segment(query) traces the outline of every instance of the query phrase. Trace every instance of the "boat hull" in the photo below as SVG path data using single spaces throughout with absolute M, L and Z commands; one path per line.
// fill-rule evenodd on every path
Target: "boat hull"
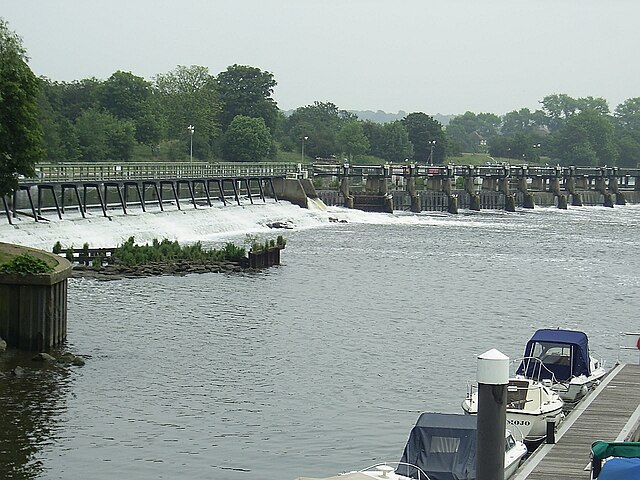
M 550 410 L 543 413 L 534 414 L 530 414 L 519 412 L 511 412 L 507 411 L 506 420 L 507 424 L 512 430 L 517 431 L 521 434 L 525 442 L 536 442 L 546 437 L 547 431 L 547 417 L 559 418 L 562 414 L 562 407 L 559 407 L 554 410 Z

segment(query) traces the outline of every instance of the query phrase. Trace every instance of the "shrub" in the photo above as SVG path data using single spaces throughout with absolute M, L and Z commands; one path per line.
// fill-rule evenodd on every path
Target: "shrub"
M 116 248 L 113 254 L 113 259 L 118 263 L 130 266 L 143 265 L 152 262 L 164 262 L 178 259 L 203 262 L 208 261 L 235 260 L 245 257 L 245 248 L 237 246 L 231 243 L 227 243 L 222 250 L 213 249 L 209 250 L 204 250 L 200 241 L 188 246 L 181 247 L 178 242 L 165 239 L 161 241 L 154 239 L 151 245 L 147 244 L 143 246 L 134 245 L 134 238 L 130 237 L 126 242 Z
M 24 253 L 13 258 L 11 261 L 0 266 L 0 273 L 12 273 L 21 275 L 50 273 L 55 269 L 45 262 L 45 261 L 27 253 Z

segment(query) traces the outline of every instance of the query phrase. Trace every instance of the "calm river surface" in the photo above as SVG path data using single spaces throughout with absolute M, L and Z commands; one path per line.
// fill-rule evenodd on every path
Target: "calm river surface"
M 0 369 L 7 371 L 17 363 L 27 367 L 19 376 L 0 376 L 0 477 L 36 479 L 293 479 L 299 476 L 327 476 L 382 460 L 399 461 L 409 431 L 421 411 L 460 412 L 468 382 L 475 380 L 476 356 L 493 347 L 514 358 L 522 354 L 525 342 L 538 327 L 578 328 L 588 332 L 592 349 L 612 366 L 618 355 L 619 332 L 637 329 L 640 309 L 640 207 L 628 206 L 611 209 L 588 207 L 560 211 L 550 208 L 509 214 L 489 211 L 453 216 L 434 214 L 369 214 L 332 210 L 328 213 L 287 210 L 286 216 L 297 228 L 283 232 L 257 229 L 267 239 L 284 232 L 288 242 L 282 266 L 252 274 L 209 274 L 112 281 L 70 280 L 68 350 L 88 356 L 86 366 L 39 368 L 13 353 L 0 358 Z M 10 241 L 48 242 L 32 230 L 16 233 L 6 227 Z M 242 242 L 242 229 L 208 240 L 212 246 L 226 239 Z M 329 215 L 345 219 L 348 223 L 329 223 Z M 267 204 L 264 210 L 277 217 L 278 209 Z M 197 231 L 177 237 L 198 238 Z

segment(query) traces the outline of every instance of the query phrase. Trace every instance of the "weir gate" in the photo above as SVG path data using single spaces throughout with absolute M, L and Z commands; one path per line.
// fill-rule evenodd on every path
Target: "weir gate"
M 485 208 L 499 208 L 514 212 L 516 207 L 532 208 L 536 205 L 555 205 L 566 210 L 567 206 L 598 205 L 611 207 L 628 203 L 640 203 L 640 168 L 601 167 L 502 165 L 471 166 L 459 165 L 431 166 L 414 164 L 371 166 L 361 166 L 326 164 L 315 164 L 310 168 L 315 179 L 328 179 L 329 184 L 339 185 L 339 193 L 325 190 L 320 184 L 327 184 L 327 180 L 314 182 L 320 198 L 327 204 L 343 204 L 347 207 L 374 211 L 410 210 L 416 212 L 427 210 L 439 210 L 457 213 L 459 207 L 474 210 Z
M 37 164 L 35 178 L 20 178 L 18 190 L 11 196 L 2 197 L 2 205 L 9 223 L 18 215 L 28 215 L 36 221 L 45 220 L 42 210 L 53 212 L 60 218 L 69 209 L 79 211 L 83 217 L 89 208 L 99 208 L 106 217 L 109 209 L 121 209 L 125 215 L 132 204 L 138 206 L 144 211 L 151 205 L 163 211 L 167 205 L 180 210 L 185 203 L 193 206 L 249 202 L 254 204 L 254 198 L 266 203 L 266 198 L 283 199 L 307 208 L 309 199 L 319 198 L 326 204 L 371 211 L 409 210 L 416 212 L 431 210 L 457 213 L 459 207 L 477 211 L 484 208 L 514 211 L 516 207 L 533 208 L 537 205 L 555 205 L 559 208 L 586 205 L 614 206 L 640 202 L 640 168 L 506 165 L 467 166 L 457 165 L 434 166 L 411 164 L 388 164 L 377 166 L 361 166 L 345 164 L 237 163 L 217 163 L 185 162 L 163 163 L 140 162 L 136 163 L 79 163 Z

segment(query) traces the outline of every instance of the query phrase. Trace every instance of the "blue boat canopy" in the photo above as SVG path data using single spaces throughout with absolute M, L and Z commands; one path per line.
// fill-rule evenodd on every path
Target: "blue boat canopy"
M 597 441 L 592 444 L 592 477 L 601 480 L 627 480 L 640 478 L 640 442 L 611 442 Z M 602 460 L 610 457 L 615 457 L 608 460 L 602 466 Z
M 581 331 L 553 329 L 541 329 L 536 331 L 532 337 L 527 343 L 524 354 L 525 358 L 521 363 L 516 373 L 531 378 L 550 379 L 553 375 L 557 381 L 566 381 L 575 376 L 590 376 L 590 361 L 587 335 Z M 537 358 L 541 362 L 531 361 L 532 358 Z M 540 362 L 544 365 L 543 369 Z
M 401 461 L 417 466 L 428 475 L 431 480 L 475 480 L 476 473 L 477 415 L 471 415 L 432 413 L 421 414 L 411 432 L 403 453 Z M 417 478 L 416 469 L 402 464 L 397 467 L 396 473 L 412 478 Z

